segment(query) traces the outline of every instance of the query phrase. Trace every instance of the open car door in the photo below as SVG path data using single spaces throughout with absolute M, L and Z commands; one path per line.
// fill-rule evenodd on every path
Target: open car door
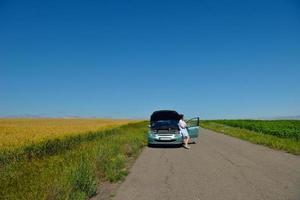
M 187 128 L 190 138 L 194 140 L 199 136 L 199 127 L 200 121 L 199 117 L 195 117 L 197 118 L 193 118 L 187 121 L 187 126 L 188 126 Z

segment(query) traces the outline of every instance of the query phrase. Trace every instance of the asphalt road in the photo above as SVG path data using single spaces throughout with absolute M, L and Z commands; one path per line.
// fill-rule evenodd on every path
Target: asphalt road
M 204 200 L 250 200 L 254 199 L 261 200 L 268 199 L 272 200 L 281 199 L 291 199 L 300 200 L 300 156 L 297 156 L 283 152 L 270 149 L 266 147 L 254 144 L 207 130 L 202 129 L 200 136 L 196 144 L 191 145 L 191 149 L 187 150 L 182 148 L 146 148 L 137 160 L 125 181 L 119 188 L 116 193 L 115 200 L 189 200 L 203 199 Z

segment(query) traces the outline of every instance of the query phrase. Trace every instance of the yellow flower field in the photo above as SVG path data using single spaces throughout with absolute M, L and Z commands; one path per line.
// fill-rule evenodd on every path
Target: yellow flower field
M 135 122 L 132 120 L 123 120 L 101 119 L 55 119 L 51 118 L 43 119 L 25 119 L 21 118 L 13 119 L 5 119 L 1 118 L 0 121 L 0 149 L 9 149 L 33 143 L 44 141 L 48 139 L 58 138 L 62 138 L 66 136 L 82 134 L 92 131 L 96 131 L 114 127 L 126 124 L 130 122 Z

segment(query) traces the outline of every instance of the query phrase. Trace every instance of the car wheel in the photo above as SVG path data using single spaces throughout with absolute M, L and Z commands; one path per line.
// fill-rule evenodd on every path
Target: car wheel
M 152 146 L 153 148 L 153 145 L 149 143 L 148 144 L 147 146 L 151 148 Z

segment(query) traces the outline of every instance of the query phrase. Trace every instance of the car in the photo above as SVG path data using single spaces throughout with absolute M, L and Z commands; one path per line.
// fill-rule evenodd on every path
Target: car
M 178 123 L 180 119 L 180 114 L 178 114 L 178 112 L 171 110 L 160 110 L 153 112 L 153 113 L 150 118 L 150 122 L 148 134 L 148 146 L 159 145 L 182 145 L 183 141 L 183 137 L 180 133 Z M 191 140 L 190 142 L 194 142 L 195 143 L 199 135 L 199 117 L 195 117 L 187 121 L 187 125 L 188 125 L 187 129 Z

